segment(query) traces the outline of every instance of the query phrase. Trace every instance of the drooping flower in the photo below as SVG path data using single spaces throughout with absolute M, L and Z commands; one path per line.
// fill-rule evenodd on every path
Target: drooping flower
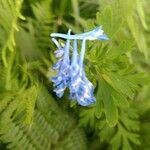
M 70 67 L 69 52 L 70 40 L 68 39 L 64 48 L 63 47 L 64 53 L 63 59 L 59 60 L 55 65 L 56 66 L 54 67 L 59 69 L 58 73 L 56 77 L 51 78 L 51 80 L 54 84 L 55 89 L 53 90 L 55 91 L 57 96 L 60 97 L 62 97 L 64 93 L 64 91 L 68 85 L 69 75 Z M 70 34 L 71 30 L 69 30 L 68 32 L 68 36 Z M 57 51 L 61 50 L 61 48 L 58 50 Z
M 64 53 L 64 49 L 55 38 L 52 38 L 52 40 L 55 44 L 57 47 L 57 49 L 54 53 L 56 57 L 57 58 L 58 58 L 62 57 Z
M 96 100 L 94 96 L 94 87 L 92 83 L 88 80 L 85 74 L 83 62 L 84 62 L 84 58 L 86 47 L 86 41 L 89 40 L 108 40 L 108 38 L 104 33 L 104 32 L 101 27 L 97 27 L 97 28 L 91 31 L 84 33 L 80 34 L 70 35 L 71 30 L 69 30 L 67 36 L 66 34 L 56 33 L 52 33 L 51 36 L 53 37 L 53 41 L 56 45 L 58 49 L 55 51 L 55 55 L 58 59 L 59 58 L 57 63 L 53 66 L 54 69 L 58 69 L 58 76 L 54 77 L 51 79 L 54 84 L 56 95 L 59 97 L 62 97 L 64 93 L 64 90 L 68 87 L 70 91 L 70 97 L 71 99 L 75 99 L 79 104 L 83 106 L 87 106 L 95 102 Z M 57 37 L 66 39 L 66 44 L 63 48 L 59 43 L 54 37 Z M 71 60 L 69 51 L 70 47 L 70 40 L 74 40 L 73 45 L 73 50 Z M 78 45 L 77 40 L 81 40 L 82 42 L 81 51 L 79 56 L 78 52 Z
M 94 92 L 94 88 L 91 82 L 86 78 L 85 73 L 83 67 L 83 61 L 85 50 L 85 40 L 83 40 L 82 45 L 80 58 L 78 57 L 77 46 L 77 40 L 74 40 L 73 53 L 70 75 L 70 87 L 69 85 L 70 92 L 70 96 L 72 99 L 76 99 L 80 105 L 85 106 L 89 105 L 95 102 L 95 98 L 93 92 Z
M 57 64 L 56 62 L 53 66 L 53 69 L 58 70 L 61 65 L 62 61 L 62 57 L 64 54 L 64 50 L 65 48 L 60 45 L 58 41 L 54 38 L 52 38 L 52 40 L 55 44 L 57 48 L 57 49 L 54 53 L 56 58 L 58 58 Z

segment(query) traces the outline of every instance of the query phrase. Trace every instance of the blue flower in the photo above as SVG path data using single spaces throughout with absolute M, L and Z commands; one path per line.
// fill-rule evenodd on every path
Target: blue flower
M 57 47 L 57 49 L 54 53 L 56 57 L 57 58 L 58 58 L 62 57 L 64 53 L 64 49 L 55 38 L 52 38 L 52 40 L 55 44 Z
M 71 66 L 70 71 L 70 81 L 69 85 L 70 93 L 70 98 L 72 99 L 76 99 L 80 105 L 85 106 L 87 106 L 95 102 L 95 98 L 93 92 L 94 92 L 94 88 L 91 82 L 87 79 L 83 70 L 83 59 L 85 51 L 85 41 L 82 42 L 81 55 L 80 59 L 78 56 L 77 47 L 77 40 L 74 40 L 73 54 Z
M 58 97 L 62 97 L 64 93 L 64 91 L 68 85 L 68 81 L 70 76 L 69 77 L 70 67 L 69 53 L 70 41 L 71 40 L 67 40 L 66 44 L 64 48 L 64 55 L 63 59 L 61 59 L 52 67 L 55 69 L 59 69 L 58 74 L 58 75 L 52 78 L 51 79 L 51 80 L 54 84 L 54 89 L 55 87 L 54 91 Z M 70 31 L 69 29 L 68 34 L 70 34 L 71 30 Z
M 59 58 L 57 63 L 52 66 L 54 67 L 51 67 L 55 70 L 58 70 L 60 67 L 62 63 L 62 58 L 60 58 L 64 55 L 64 51 L 65 47 L 62 47 L 59 43 L 55 38 L 52 38 L 52 40 L 55 44 L 57 46 L 57 50 L 53 53 L 55 54 L 56 58 Z
M 50 79 L 54 84 L 54 91 L 58 97 L 62 97 L 66 88 L 69 88 L 70 92 L 70 99 L 74 99 L 82 106 L 86 106 L 90 105 L 96 101 L 95 97 L 94 96 L 94 88 L 93 84 L 89 81 L 85 74 L 83 62 L 84 62 L 84 58 L 86 47 L 86 41 L 89 40 L 108 40 L 108 38 L 104 33 L 104 32 L 101 27 L 97 27 L 97 28 L 91 31 L 84 33 L 74 35 L 70 35 L 71 31 L 69 29 L 68 34 L 54 33 L 51 34 L 52 37 L 58 37 L 66 39 L 66 43 L 64 47 L 61 46 L 58 41 L 54 38 L 52 38 L 53 42 L 56 44 L 57 48 L 58 49 L 54 52 L 56 57 L 57 59 L 58 57 L 58 61 L 52 68 L 58 70 L 58 75 Z M 81 51 L 79 56 L 78 52 L 78 45 L 77 40 L 82 40 Z M 74 40 L 73 47 L 73 51 L 70 55 L 70 40 Z M 72 55 L 71 60 L 70 57 L 71 55 Z
M 69 88 L 70 90 L 70 96 L 72 99 L 76 99 L 80 105 L 85 106 L 87 106 L 95 102 L 96 100 L 93 93 L 94 89 L 93 84 L 91 87 L 91 85 L 89 86 L 88 82 L 85 80 L 83 80 L 83 74 L 79 73 L 77 74 L 73 77 L 71 79 L 71 83 Z

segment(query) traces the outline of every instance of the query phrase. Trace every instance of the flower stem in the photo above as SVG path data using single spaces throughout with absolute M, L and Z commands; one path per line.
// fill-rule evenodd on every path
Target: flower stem
M 72 66 L 77 64 L 77 54 L 78 56 L 77 47 L 78 49 L 77 44 L 77 40 L 75 38 L 73 45 L 73 51 L 72 62 L 71 66 L 72 64 Z
M 85 53 L 86 45 L 86 39 L 85 39 L 82 41 L 81 52 L 79 63 L 80 68 L 83 68 L 83 62 Z
M 64 52 L 64 57 L 63 61 L 65 64 L 68 60 L 69 62 L 69 53 L 70 43 L 70 39 L 67 39 L 64 51 L 65 53 Z M 70 35 L 71 31 L 71 29 L 69 29 L 67 35 Z

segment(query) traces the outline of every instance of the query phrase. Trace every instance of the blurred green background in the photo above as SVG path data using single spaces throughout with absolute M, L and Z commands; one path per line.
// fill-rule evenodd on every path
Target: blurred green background
M 23 0 L 0 0 L 0 150 L 4 150 L 8 149 L 15 150 L 110 150 L 150 150 L 150 144 L 150 67 L 150 0 Z M 69 27 L 73 34 L 91 30 L 100 25 L 111 40 L 105 42 L 93 41 L 88 42 L 85 57 L 85 69 L 88 77 L 95 87 L 95 91 L 96 103 L 88 107 L 79 106 L 74 100 L 70 101 L 68 98 L 68 92 L 65 92 L 64 98 L 58 99 L 53 91 L 52 83 L 48 80 L 56 73 L 51 68 L 56 60 L 54 56 L 55 47 L 50 38 L 50 33 L 55 32 L 66 33 Z M 61 44 L 65 44 L 65 40 L 60 40 Z

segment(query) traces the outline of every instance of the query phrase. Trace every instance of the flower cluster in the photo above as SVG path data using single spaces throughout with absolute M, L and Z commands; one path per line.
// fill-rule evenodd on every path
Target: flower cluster
M 85 33 L 73 35 L 70 34 L 71 30 L 69 29 L 67 34 L 56 33 L 52 33 L 51 36 L 53 41 L 56 45 L 57 46 L 57 50 L 55 51 L 55 55 L 57 59 L 58 57 L 58 61 L 57 63 L 53 65 L 53 69 L 59 70 L 58 71 L 58 75 L 50 79 L 54 84 L 54 91 L 60 99 L 63 95 L 66 88 L 69 88 L 70 92 L 70 99 L 76 99 L 79 104 L 83 106 L 87 106 L 95 102 L 96 100 L 93 93 L 94 91 L 94 87 L 92 83 L 88 80 L 85 74 L 83 62 L 84 62 L 84 56 L 86 48 L 86 41 L 89 40 L 108 40 L 108 38 L 104 33 L 104 32 L 100 27 L 97 28 L 91 31 Z M 66 43 L 64 47 L 62 47 L 59 43 L 54 37 L 57 37 L 66 39 Z M 76 40 L 81 40 L 82 42 L 80 56 L 78 53 L 78 41 Z M 73 41 L 73 50 L 71 54 L 70 50 L 70 43 L 72 39 Z

